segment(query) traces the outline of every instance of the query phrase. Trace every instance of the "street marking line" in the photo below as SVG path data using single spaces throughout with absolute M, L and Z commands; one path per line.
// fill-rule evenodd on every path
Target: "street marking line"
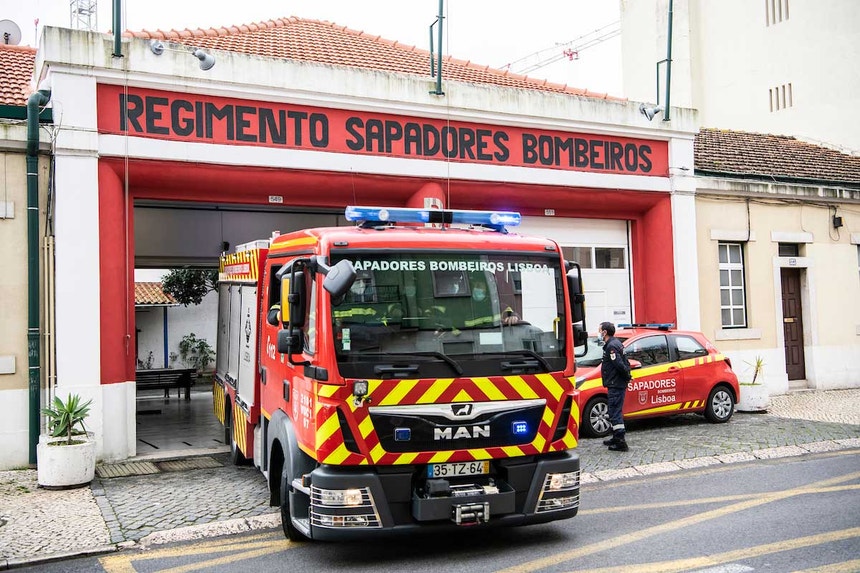
M 578 511 L 578 516 L 586 515 L 612 513 L 626 511 L 635 511 L 642 510 L 661 509 L 706 504 L 720 503 L 732 501 L 740 501 L 759 498 L 762 494 L 758 493 L 751 494 L 741 494 L 717 497 L 688 500 L 681 500 L 669 502 L 658 502 L 647 504 L 624 506 L 585 510 Z M 835 486 L 817 488 L 813 491 L 798 491 L 798 494 L 803 493 L 824 493 L 855 490 L 860 488 L 860 484 L 849 484 L 851 485 Z
M 780 552 L 811 547 L 818 545 L 860 537 L 860 527 L 846 529 L 775 542 L 737 550 L 728 551 L 720 555 L 713 555 L 653 563 L 628 565 L 596 569 L 587 569 L 591 573 L 623 573 L 634 569 L 638 573 L 679 573 L 707 567 L 723 565 L 740 560 L 754 558 Z
M 282 551 L 294 546 L 286 538 L 278 541 L 268 543 L 262 548 L 251 551 L 247 551 L 204 561 L 168 569 L 160 570 L 159 573 L 183 573 L 213 567 L 217 567 Z
M 666 533 L 769 503 L 802 494 L 816 492 L 815 488 L 825 487 L 860 478 L 860 471 L 806 485 L 798 488 L 763 494 L 759 498 L 745 501 L 644 529 L 639 531 L 583 546 L 579 548 L 521 564 L 498 571 L 497 573 L 523 573 L 558 565 L 569 560 L 619 547 L 631 543 L 640 541 L 659 534 Z
M 801 571 L 797 571 L 794 573 L 855 573 L 860 570 L 860 559 L 855 559 L 850 561 L 825 565 Z
M 99 561 L 106 573 L 136 573 L 132 562 L 191 555 L 200 555 L 222 553 L 233 551 L 246 551 L 260 548 L 269 547 L 273 544 L 280 544 L 286 541 L 273 533 L 256 535 L 239 540 L 228 540 L 222 539 L 203 542 L 190 547 L 174 547 L 151 550 L 144 553 L 120 553 L 100 558 Z

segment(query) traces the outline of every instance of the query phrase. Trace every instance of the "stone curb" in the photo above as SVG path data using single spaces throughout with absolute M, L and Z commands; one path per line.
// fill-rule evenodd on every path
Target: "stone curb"
M 112 545 L 106 545 L 80 550 L 55 553 L 36 557 L 26 557 L 18 558 L 0 559 L 0 570 L 5 570 L 23 567 L 27 567 L 88 556 L 95 556 L 119 551 L 121 543 Z

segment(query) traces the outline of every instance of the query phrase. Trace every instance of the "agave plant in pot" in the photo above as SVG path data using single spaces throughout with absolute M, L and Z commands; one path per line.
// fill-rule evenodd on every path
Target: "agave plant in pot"
M 769 405 L 769 392 L 766 385 L 762 381 L 764 364 L 764 359 L 760 356 L 756 356 L 753 362 L 746 362 L 751 368 L 752 373 L 751 378 L 743 379 L 739 380 L 740 396 L 737 403 L 737 410 L 743 412 L 765 412 Z
M 70 394 L 65 401 L 55 396 L 52 405 L 41 410 L 47 419 L 48 435 L 41 438 L 37 448 L 37 480 L 40 487 L 59 489 L 78 487 L 89 484 L 94 476 L 96 458 L 95 443 L 89 436 L 84 423 L 89 414 L 92 399 L 82 403 L 81 397 L 76 394 Z

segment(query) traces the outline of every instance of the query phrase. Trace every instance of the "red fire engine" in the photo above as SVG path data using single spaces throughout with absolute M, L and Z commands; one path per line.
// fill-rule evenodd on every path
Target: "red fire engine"
M 584 305 L 579 267 L 564 261 L 555 241 L 510 234 L 506 227 L 519 224 L 519 213 L 349 207 L 345 216 L 357 226 L 309 229 L 243 245 L 221 258 L 214 405 L 236 464 L 251 460 L 267 477 L 271 504 L 280 506 L 284 531 L 289 539 L 344 539 L 393 531 L 447 526 L 538 523 L 575 516 L 579 506 L 578 410 L 574 382 L 574 345 L 584 343 Z

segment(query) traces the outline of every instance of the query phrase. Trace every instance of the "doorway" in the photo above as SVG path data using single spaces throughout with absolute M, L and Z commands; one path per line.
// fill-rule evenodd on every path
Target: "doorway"
M 806 379 L 804 348 L 802 314 L 801 269 L 797 268 L 780 268 L 781 282 L 782 306 L 786 369 L 788 381 Z

